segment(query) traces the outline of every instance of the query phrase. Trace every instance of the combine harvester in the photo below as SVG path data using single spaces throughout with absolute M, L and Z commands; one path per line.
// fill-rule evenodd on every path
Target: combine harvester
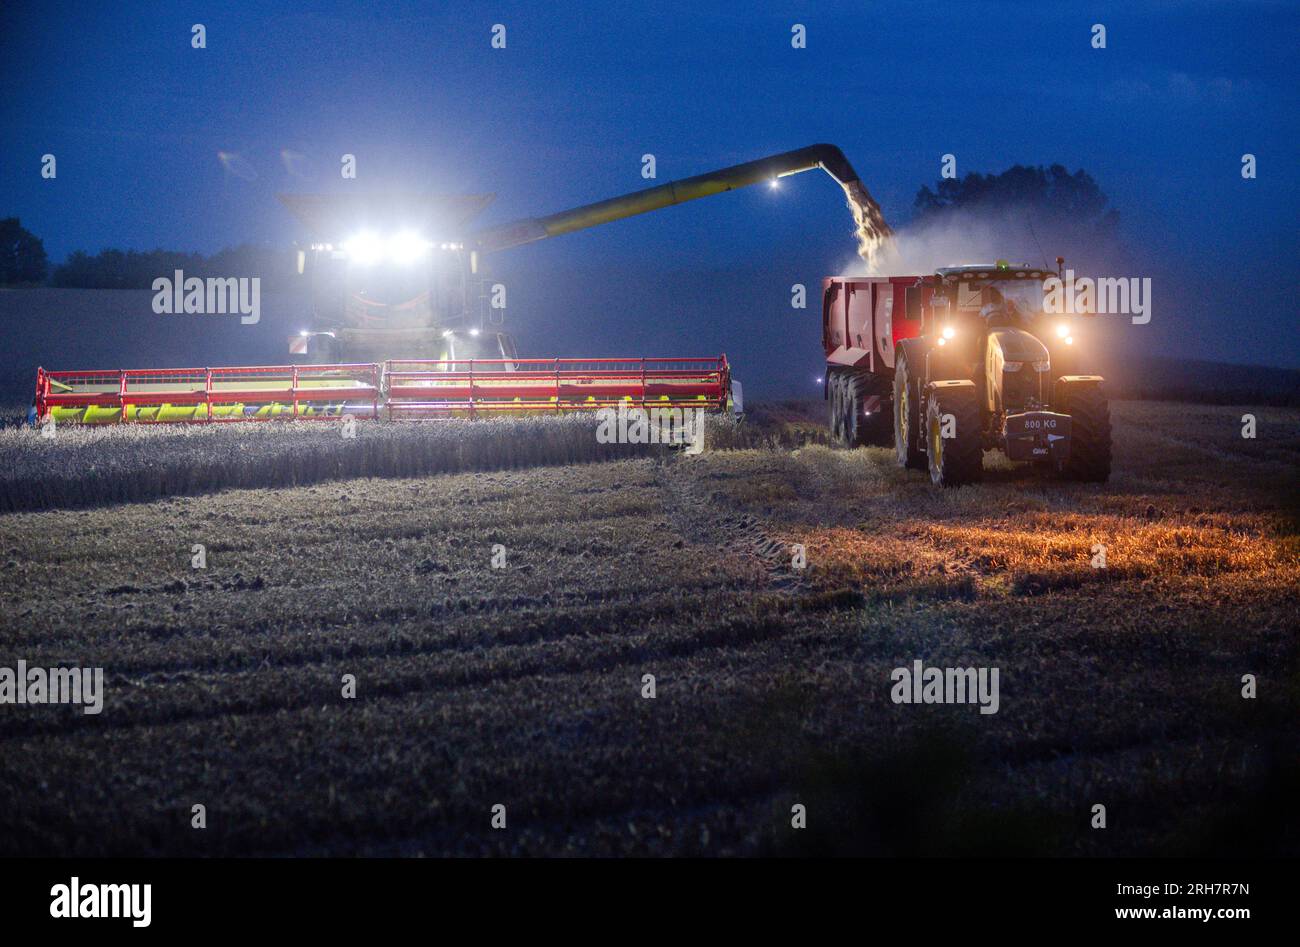
M 483 255 L 724 192 L 821 167 L 844 188 L 862 233 L 888 234 L 875 205 L 842 152 L 832 145 L 815 145 L 554 214 L 466 234 L 467 222 L 491 202 L 492 194 L 453 197 L 284 195 L 280 198 L 309 229 L 314 242 L 298 252 L 298 271 L 310 280 L 312 324 L 288 341 L 292 364 L 245 367 L 87 371 L 38 371 L 33 417 L 63 423 L 210 423 L 267 420 L 429 419 L 585 411 L 608 407 L 740 409 L 741 397 L 726 358 L 519 358 L 512 337 L 496 329 L 490 282 L 481 272 Z

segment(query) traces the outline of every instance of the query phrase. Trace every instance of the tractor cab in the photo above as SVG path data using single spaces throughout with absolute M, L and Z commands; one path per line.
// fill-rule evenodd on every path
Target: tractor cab
M 984 409 L 992 417 L 1002 416 L 1007 410 L 1032 409 L 1049 403 L 1052 360 L 1048 349 L 1035 334 L 1043 318 L 1044 282 L 1051 272 L 1000 261 L 994 264 L 980 264 L 941 268 L 936 273 L 936 287 L 931 300 L 937 331 L 936 341 L 947 361 L 962 365 L 961 377 L 976 379 Z
M 1043 282 L 1054 273 L 1022 265 L 1014 267 L 1003 260 L 993 264 L 964 265 L 937 269 L 935 276 L 926 279 L 934 288 L 931 304 L 939 318 L 964 319 L 976 315 L 990 327 L 1007 326 L 1030 328 L 1042 314 L 1044 297 Z
M 1100 480 L 1109 475 L 1110 454 L 1108 413 L 1099 374 L 1077 375 L 1075 335 L 1068 319 L 1045 312 L 1045 280 L 1059 274 L 1025 265 L 1002 262 L 945 267 L 917 282 L 931 291 L 921 310 L 921 332 L 901 345 L 895 368 L 895 446 L 901 464 L 911 467 L 928 466 L 934 482 L 952 486 L 980 479 L 982 450 L 999 449 L 1013 462 L 1028 462 L 1052 468 L 1073 479 Z

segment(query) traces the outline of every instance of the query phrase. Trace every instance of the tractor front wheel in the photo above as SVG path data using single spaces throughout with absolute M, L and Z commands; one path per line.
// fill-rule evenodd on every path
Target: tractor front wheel
M 929 388 L 926 413 L 926 439 L 928 466 L 932 482 L 938 486 L 955 487 L 978 482 L 982 479 L 982 441 L 978 399 L 975 387 L 970 384 L 937 383 Z
M 1058 472 L 1065 479 L 1084 482 L 1103 482 L 1108 479 L 1111 468 L 1111 428 L 1107 398 L 1097 382 L 1070 382 L 1062 381 L 1057 383 L 1057 410 L 1070 416 L 1071 434 L 1069 456 Z

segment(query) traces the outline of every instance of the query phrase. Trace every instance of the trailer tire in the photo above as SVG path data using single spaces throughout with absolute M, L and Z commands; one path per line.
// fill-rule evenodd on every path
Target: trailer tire
M 828 403 L 829 407 L 828 424 L 831 441 L 834 446 L 844 446 L 843 431 L 843 417 L 841 383 L 840 377 L 838 373 L 830 371 L 827 378 L 828 388 Z
M 927 462 L 932 483 L 944 487 L 956 487 L 979 482 L 982 478 L 982 437 L 978 396 L 974 385 L 968 384 L 929 388 L 926 407 Z M 952 419 L 952 437 L 944 437 L 945 419 L 950 415 Z
M 905 342 L 898 347 L 893 386 L 893 431 L 897 463 L 906 469 L 925 470 L 928 464 L 920 442 L 921 418 L 920 388 L 913 374 L 912 362 L 920 355 L 916 349 Z
M 887 446 L 893 441 L 891 415 L 881 408 L 869 417 L 865 413 L 867 398 L 878 396 L 882 403 L 886 401 L 887 390 L 880 377 L 869 371 L 852 371 L 846 375 L 845 393 L 845 426 L 846 440 L 850 446 Z
M 1058 471 L 1063 479 L 1084 482 L 1105 482 L 1110 475 L 1112 460 L 1111 429 L 1107 397 L 1097 382 L 1070 382 L 1058 381 L 1056 388 L 1058 405 L 1057 409 L 1071 417 L 1071 438 L 1068 458 Z

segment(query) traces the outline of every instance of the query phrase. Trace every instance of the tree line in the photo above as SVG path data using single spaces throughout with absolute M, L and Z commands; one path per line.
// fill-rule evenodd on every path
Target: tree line
M 1113 236 L 1118 224 L 1118 213 L 1092 176 L 1082 169 L 1072 173 L 1059 163 L 1048 167 L 1015 165 L 1000 174 L 969 173 L 962 177 L 942 178 L 933 189 L 923 185 L 913 202 L 917 221 L 925 222 L 963 211 L 1018 209 L 1028 211 L 1049 225 L 1063 223 L 1074 229 L 1085 229 L 1097 236 Z
M 178 269 L 188 277 L 261 277 L 264 289 L 288 288 L 296 272 L 295 258 L 291 251 L 249 244 L 223 249 L 212 255 L 161 249 L 146 251 L 107 249 L 93 255 L 81 250 L 73 251 L 63 263 L 51 268 L 42 241 L 21 225 L 19 218 L 0 219 L 0 284 L 14 286 L 46 285 L 63 288 L 107 289 L 152 289 L 153 281 L 162 276 L 170 277 Z

